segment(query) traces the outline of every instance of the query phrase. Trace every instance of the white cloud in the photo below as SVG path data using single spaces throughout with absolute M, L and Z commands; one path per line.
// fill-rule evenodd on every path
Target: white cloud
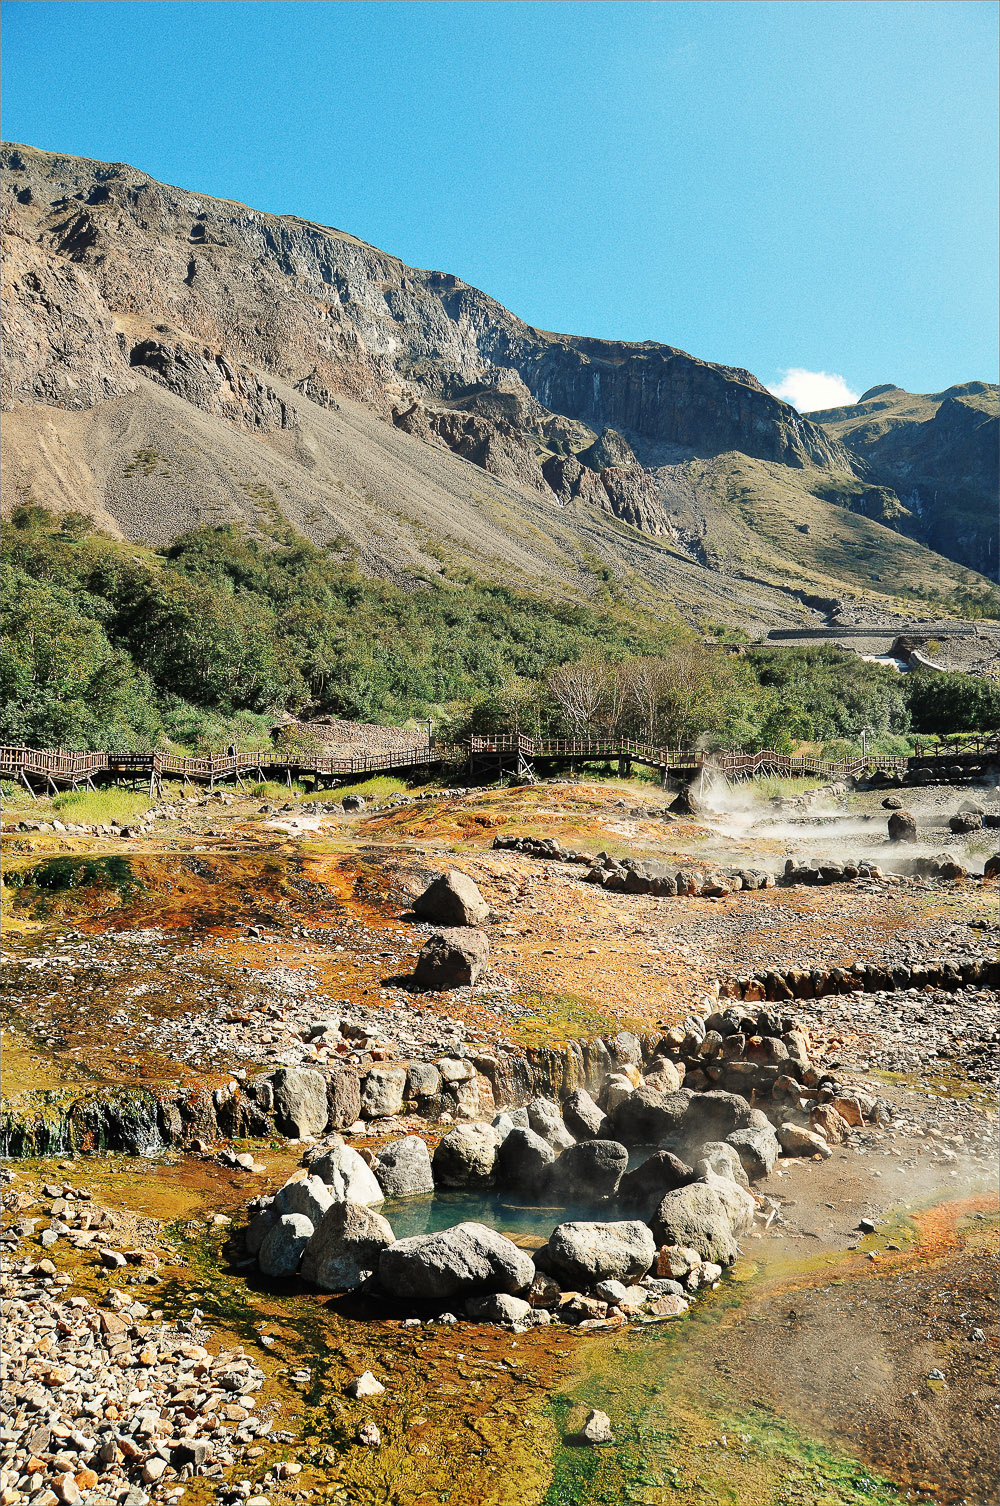
M 768 388 L 771 393 L 789 403 L 802 413 L 857 403 L 859 395 L 850 388 L 842 376 L 821 371 L 814 372 L 799 368 L 783 369 L 781 382 Z

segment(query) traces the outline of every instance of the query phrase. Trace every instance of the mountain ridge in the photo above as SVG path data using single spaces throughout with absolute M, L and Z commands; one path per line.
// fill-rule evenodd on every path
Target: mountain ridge
M 898 525 L 905 534 L 987 574 L 996 576 L 998 563 L 996 510 L 1000 473 L 1000 387 L 976 380 L 951 385 L 937 394 L 913 394 L 891 384 L 868 390 L 856 404 L 817 413 L 814 418 L 853 455 L 859 472 L 895 492 L 901 503 Z
M 28 497 L 65 508 L 75 485 L 120 531 L 140 538 L 241 514 L 250 525 L 276 510 L 318 541 L 354 533 L 366 569 L 439 570 L 441 548 L 486 570 L 509 570 L 564 591 L 593 591 L 604 574 L 671 601 L 692 621 L 707 614 L 743 624 L 800 609 L 808 593 L 892 599 L 882 569 L 865 568 L 895 549 L 904 592 L 928 583 L 939 598 L 981 589 L 973 577 L 884 528 L 879 519 L 836 515 L 843 497 L 865 490 L 848 449 L 824 427 L 796 413 L 741 368 L 717 366 L 658 342 L 619 342 L 539 331 L 452 274 L 415 269 L 343 231 L 163 185 L 126 164 L 104 164 L 10 144 L 2 148 L 8 323 L 3 405 L 17 414 L 4 507 Z M 679 516 L 671 500 L 692 466 L 708 466 L 700 485 L 710 518 Z M 790 520 L 796 510 L 853 548 L 823 562 Z M 704 477 L 731 474 L 738 456 L 742 493 L 760 494 L 761 533 L 746 507 Z M 374 429 L 357 408 L 437 457 L 431 460 Z M 183 499 L 169 478 L 186 476 Z

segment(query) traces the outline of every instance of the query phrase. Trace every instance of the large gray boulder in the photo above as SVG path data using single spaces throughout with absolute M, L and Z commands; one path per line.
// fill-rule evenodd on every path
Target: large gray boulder
M 370 1069 L 361 1083 L 360 1110 L 362 1115 L 369 1119 L 392 1117 L 401 1112 L 407 1077 L 406 1068 L 377 1066 Z
M 652 1212 L 666 1193 L 693 1180 L 694 1174 L 692 1168 L 670 1151 L 656 1151 L 632 1171 L 624 1174 L 619 1184 L 617 1195 L 620 1203 L 626 1206 L 634 1206 L 643 1211 L 644 1215 Z
M 615 1113 L 618 1107 L 636 1091 L 636 1085 L 629 1076 L 622 1072 L 612 1071 L 605 1079 L 601 1097 L 605 1112 L 611 1119 L 613 1123 Z
M 682 1127 L 683 1138 L 690 1144 L 699 1144 L 709 1140 L 725 1140 L 733 1131 L 769 1123 L 759 1110 L 754 1110 L 748 1101 L 740 1095 L 718 1090 L 692 1094 Z
M 681 1088 L 683 1079 L 683 1071 L 672 1062 L 664 1058 L 658 1058 L 654 1066 L 644 1077 L 643 1082 L 645 1086 L 652 1088 L 661 1093 L 676 1092 Z
M 383 1146 L 376 1155 L 372 1170 L 386 1197 L 401 1197 L 433 1192 L 434 1182 L 430 1155 L 426 1143 L 418 1136 L 408 1136 Z
M 892 812 L 888 820 L 888 835 L 891 842 L 895 843 L 912 842 L 917 840 L 918 833 L 916 820 L 913 814 L 907 810 L 901 809 Z
M 264 1275 L 275 1278 L 285 1278 L 293 1276 L 297 1271 L 304 1251 L 314 1231 L 313 1223 L 301 1213 L 292 1213 L 281 1216 L 265 1236 L 258 1254 L 258 1265 Z
M 444 1187 L 460 1187 L 482 1185 L 492 1181 L 499 1144 L 499 1136 L 492 1126 L 484 1123 L 473 1123 L 455 1128 L 439 1142 L 433 1157 L 433 1171 L 435 1183 Z
M 652 1227 L 658 1245 L 682 1245 L 696 1250 L 703 1260 L 723 1265 L 731 1265 L 738 1255 L 737 1238 L 752 1227 L 756 1204 L 751 1194 L 732 1181 L 709 1174 L 705 1181 L 694 1183 L 666 1194 L 653 1218 Z
M 554 1194 L 567 1200 L 612 1198 L 628 1166 L 628 1151 L 625 1145 L 613 1140 L 592 1139 L 571 1146 L 558 1157 L 553 1168 L 550 1187 Z
M 277 1070 L 272 1077 L 275 1117 L 278 1129 L 286 1136 L 303 1139 L 311 1138 L 323 1134 L 328 1122 L 327 1084 L 323 1074 L 312 1069 L 297 1067 L 285 1067 Z
M 744 1169 L 736 1147 L 727 1142 L 719 1141 L 708 1141 L 694 1151 L 691 1158 L 697 1175 L 691 1180 L 702 1180 L 708 1172 L 717 1176 L 725 1178 L 745 1187 L 749 1186 L 749 1178 Z
M 395 1241 L 389 1222 L 381 1214 L 359 1203 L 342 1202 L 335 1204 L 326 1212 L 306 1247 L 301 1266 L 302 1277 L 324 1290 L 335 1291 L 353 1290 L 376 1272 L 381 1252 Z
M 329 1188 L 336 1202 L 353 1202 L 369 1206 L 376 1205 L 384 1201 L 384 1194 L 372 1171 L 356 1151 L 345 1145 L 338 1145 L 312 1163 L 310 1169 L 313 1176 L 321 1179 Z
M 825 1137 L 802 1125 L 787 1121 L 779 1126 L 777 1133 L 780 1145 L 786 1154 L 794 1156 L 811 1156 L 817 1154 L 827 1159 L 831 1154 L 830 1146 Z
M 441 1073 L 432 1063 L 411 1063 L 408 1069 L 405 1096 L 409 1099 L 423 1099 L 436 1097 L 441 1091 L 442 1085 Z
M 495 1161 L 495 1178 L 498 1186 L 518 1190 L 530 1195 L 535 1193 L 545 1184 L 551 1167 L 555 1159 L 555 1152 L 546 1140 L 531 1129 L 511 1128 L 500 1142 Z
M 610 1115 L 616 1136 L 626 1144 L 639 1145 L 646 1144 L 655 1145 L 676 1139 L 681 1132 L 692 1094 L 689 1090 L 682 1089 L 672 1093 L 662 1093 L 654 1088 L 643 1086 L 634 1090 L 615 1106 Z
M 467 1316 L 478 1321 L 512 1324 L 523 1323 L 531 1318 L 533 1310 L 530 1303 L 523 1298 L 504 1293 L 492 1293 L 470 1297 L 466 1300 L 465 1311 Z
M 489 918 L 490 910 L 473 880 L 455 869 L 435 878 L 414 902 L 413 911 L 419 918 L 432 924 L 448 927 L 470 927 L 483 925 Z
M 592 1097 L 585 1089 L 577 1089 L 564 1100 L 562 1107 L 562 1114 L 565 1125 L 578 1142 L 594 1138 L 611 1138 L 613 1133 L 611 1122 Z
M 441 1078 L 443 1087 L 453 1089 L 475 1078 L 476 1072 L 474 1063 L 465 1058 L 450 1056 L 441 1058 L 435 1064 Z
M 432 935 L 420 950 L 413 975 L 415 985 L 423 991 L 440 991 L 474 984 L 488 964 L 490 952 L 488 939 L 482 931 L 454 929 Z
M 543 1138 L 558 1153 L 567 1149 L 576 1143 L 574 1137 L 564 1123 L 559 1105 L 555 1100 L 538 1097 L 527 1103 L 527 1113 L 530 1126 L 534 1132 Z
M 649 1225 L 639 1221 L 613 1222 L 567 1222 L 557 1226 L 550 1237 L 546 1252 L 547 1265 L 564 1286 L 592 1286 L 604 1279 L 613 1278 L 625 1281 L 643 1276 L 651 1267 L 656 1255 L 656 1247 Z
M 361 1113 L 360 1082 L 356 1071 L 352 1068 L 334 1069 L 327 1079 L 326 1090 L 328 1115 L 327 1120 L 327 1129 L 337 1131 L 344 1130 L 357 1121 Z
M 629 1031 L 620 1031 L 609 1039 L 607 1043 L 614 1057 L 620 1065 L 630 1064 L 641 1068 L 643 1056 L 641 1039 L 636 1033 Z
M 480 1224 L 467 1222 L 446 1230 L 399 1240 L 382 1252 L 378 1267 L 378 1278 L 381 1286 L 394 1296 L 423 1301 L 446 1300 L 456 1297 L 491 1292 L 519 1293 L 529 1287 L 536 1273 L 532 1258 L 503 1236 Z
M 286 1214 L 300 1213 L 307 1217 L 314 1226 L 318 1226 L 325 1212 L 335 1200 L 331 1190 L 319 1176 L 313 1174 L 304 1178 L 300 1178 L 287 1182 L 275 1196 L 273 1206 L 278 1216 Z
M 256 1258 L 266 1236 L 274 1226 L 280 1216 L 272 1199 L 269 1204 L 254 1215 L 244 1233 L 244 1247 L 246 1255 L 251 1258 Z
M 774 1128 L 769 1124 L 765 1127 L 736 1130 L 727 1137 L 727 1143 L 734 1148 L 739 1156 L 743 1169 L 751 1180 L 769 1175 L 780 1153 L 780 1147 Z

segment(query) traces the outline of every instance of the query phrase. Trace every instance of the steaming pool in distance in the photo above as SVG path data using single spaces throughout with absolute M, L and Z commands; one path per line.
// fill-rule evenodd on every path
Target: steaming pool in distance
M 632 1205 L 625 1207 L 615 1199 L 596 1200 L 527 1202 L 511 1189 L 486 1188 L 442 1191 L 403 1198 L 387 1199 L 377 1210 L 388 1220 L 397 1239 L 443 1230 L 464 1222 L 476 1222 L 513 1238 L 536 1237 L 546 1240 L 556 1226 L 565 1221 L 605 1222 L 642 1218 L 642 1212 Z M 630 1147 L 626 1171 L 634 1170 L 659 1149 L 656 1144 Z
M 614 1201 L 529 1205 L 516 1201 L 512 1194 L 485 1190 L 444 1192 L 387 1201 L 378 1210 L 389 1222 L 397 1239 L 448 1229 L 462 1222 L 480 1223 L 517 1241 L 524 1237 L 547 1239 L 557 1225 L 566 1221 L 612 1221 L 639 1216 L 633 1211 L 623 1211 Z

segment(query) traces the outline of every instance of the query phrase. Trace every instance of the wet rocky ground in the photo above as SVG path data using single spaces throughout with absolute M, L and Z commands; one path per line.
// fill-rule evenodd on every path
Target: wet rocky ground
M 220 1247 L 255 1192 L 281 1186 L 302 1152 L 287 1142 L 215 1142 L 196 1152 L 14 1163 L 5 1201 L 9 1401 L 4 1419 L 2 1506 L 233 1498 L 507 1502 L 992 1500 L 995 1494 L 995 1089 L 1000 1043 L 995 989 L 921 987 L 795 1000 L 825 1066 L 892 1105 L 891 1123 L 852 1131 L 828 1162 L 782 1164 L 759 1187 L 779 1210 L 774 1225 L 745 1239 L 743 1260 L 683 1318 L 624 1335 L 560 1329 L 559 1339 L 466 1322 L 411 1330 L 354 1303 L 231 1273 Z M 204 800 L 143 824 L 140 835 L 15 831 L 9 860 L 22 870 L 59 857 L 124 855 L 136 889 L 105 881 L 7 892 L 5 1094 L 11 1100 L 131 1084 L 223 1087 L 274 1067 L 346 1064 L 358 1072 L 412 1060 L 461 1060 L 504 1043 L 512 1051 L 627 1027 L 662 1030 L 713 998 L 715 982 L 759 970 L 996 956 L 997 884 L 906 879 L 678 898 L 601 891 L 570 866 L 490 848 L 499 830 L 684 865 L 769 866 L 845 848 L 886 864 L 884 790 L 832 801 L 837 809 L 754 810 L 676 819 L 658 797 L 612 787 L 563 785 L 452 796 L 356 814 L 262 811 L 259 800 Z M 451 866 L 474 877 L 489 905 L 490 968 L 476 984 L 437 996 L 414 993 L 408 974 L 428 931 L 408 908 L 431 874 Z M 932 852 L 954 851 L 980 870 L 990 834 L 954 835 L 946 824 L 969 790 L 904 791 Z M 346 1139 L 362 1151 L 409 1131 L 436 1142 L 449 1127 L 407 1111 L 360 1123 Z M 589 1449 L 565 1446 L 589 1407 L 609 1414 L 615 1441 Z M 370 1368 L 385 1396 L 349 1398 L 347 1387 Z M 108 1209 L 117 1227 L 89 1218 L 92 1207 Z

